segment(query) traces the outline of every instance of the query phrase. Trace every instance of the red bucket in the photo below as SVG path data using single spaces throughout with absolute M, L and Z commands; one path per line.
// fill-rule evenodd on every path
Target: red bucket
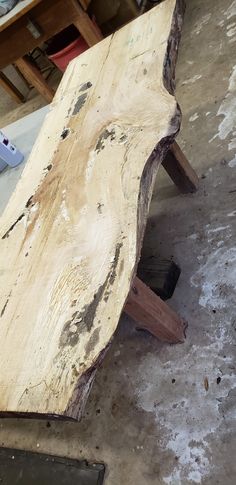
M 85 40 L 84 40 L 82 36 L 79 36 L 78 38 L 59 51 L 53 54 L 48 55 L 48 56 L 61 71 L 64 72 L 70 61 L 88 49 L 89 47 Z

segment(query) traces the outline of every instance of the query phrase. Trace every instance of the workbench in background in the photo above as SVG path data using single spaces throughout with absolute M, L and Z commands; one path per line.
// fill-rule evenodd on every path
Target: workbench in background
M 47 40 L 73 23 L 90 47 L 100 41 L 103 37 L 100 31 L 92 21 L 86 11 L 90 3 L 90 0 L 22 0 L 8 14 L 0 18 L 0 71 L 10 64 L 15 64 L 20 70 L 24 76 L 42 95 L 50 103 L 54 95 L 54 91 L 48 84 L 39 70 L 30 60 L 27 54 Z M 7 87 L 7 80 L 3 74 L 0 75 L 0 84 L 5 90 Z M 8 89 L 8 93 L 12 91 L 12 95 L 17 97 L 17 91 L 9 82 Z M 36 26 L 34 31 L 31 26 Z

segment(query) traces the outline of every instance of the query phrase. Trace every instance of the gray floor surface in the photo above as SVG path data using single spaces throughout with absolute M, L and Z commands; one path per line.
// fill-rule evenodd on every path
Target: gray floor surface
M 25 421 L 9 419 L 0 421 L 0 445 L 27 449 L 106 463 L 107 467 L 105 483 L 109 485 L 190 485 L 194 484 L 213 485 L 234 485 L 236 480 L 236 428 L 235 423 L 236 381 L 235 377 L 236 283 L 236 52 L 236 0 L 188 0 L 177 72 L 177 97 L 183 112 L 183 122 L 178 141 L 200 177 L 200 189 L 195 195 L 180 195 L 164 172 L 160 173 L 154 192 L 144 246 L 146 254 L 156 254 L 163 258 L 172 256 L 183 270 L 170 305 L 188 321 L 187 339 L 183 345 L 164 345 L 144 332 L 136 332 L 131 319 L 122 318 L 112 345 L 97 376 L 88 401 L 84 418 L 79 424 L 56 422 Z M 206 390 L 206 378 L 210 386 Z

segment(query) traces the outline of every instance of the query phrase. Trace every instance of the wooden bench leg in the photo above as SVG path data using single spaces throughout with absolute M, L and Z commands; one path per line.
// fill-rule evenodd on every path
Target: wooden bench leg
M 171 146 L 162 164 L 165 169 L 170 177 L 180 190 L 183 193 L 194 192 L 198 189 L 199 181 L 197 174 L 191 166 L 187 159 L 180 148 L 176 141 L 171 145 Z
M 25 100 L 23 95 L 14 85 L 5 75 L 3 72 L 0 72 L 0 86 L 10 95 L 13 100 L 20 104 L 24 102 Z
M 103 36 L 99 29 L 93 22 L 90 18 L 89 16 L 83 9 L 76 0 L 71 0 L 71 2 L 77 13 L 77 17 L 73 22 L 73 23 L 79 31 L 82 36 L 87 43 L 90 47 L 94 45 L 103 39 Z
M 37 90 L 46 100 L 49 104 L 51 102 L 54 96 L 55 92 L 48 84 L 44 78 L 40 71 L 30 60 L 28 56 L 24 56 L 23 58 L 19 58 L 15 63 L 15 64 L 20 70 L 24 76 Z
M 135 277 L 124 309 L 125 313 L 138 322 L 140 328 L 146 329 L 152 334 L 161 340 L 173 343 L 184 342 L 185 336 L 186 323 L 164 302 L 147 286 L 137 277 Z

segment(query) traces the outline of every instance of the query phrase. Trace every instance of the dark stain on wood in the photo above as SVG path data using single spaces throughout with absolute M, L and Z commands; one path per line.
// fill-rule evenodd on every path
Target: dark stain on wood
M 25 206 L 27 208 L 28 208 L 32 205 L 33 195 L 28 199 L 28 200 Z
M 25 216 L 25 213 L 22 213 L 17 219 L 10 227 L 7 231 L 2 237 L 2 239 L 8 238 L 10 233 L 21 219 Z
M 2 237 L 2 241 L 3 240 L 6 238 L 8 238 L 10 233 L 21 219 L 26 215 L 26 212 L 23 212 L 10 227 Z M 27 201 L 25 207 L 27 209 L 34 206 L 35 204 L 31 201 L 33 201 L 33 194 Z
M 99 340 L 100 328 L 101 327 L 97 327 L 93 332 L 90 337 L 85 347 L 85 357 L 87 358 L 90 353 L 92 352 Z
M 79 113 L 81 109 L 85 103 L 87 98 L 87 93 L 83 93 L 85 94 L 81 94 L 78 98 L 75 104 L 74 109 L 72 115 L 73 116 Z
M 120 250 L 123 245 L 123 243 L 119 243 L 116 245 L 116 249 L 114 259 L 113 261 L 111 270 L 108 276 L 108 283 L 109 285 L 104 294 L 104 301 L 107 302 L 109 297 L 111 293 L 111 288 L 110 288 L 113 284 L 115 280 L 116 276 L 116 270 L 119 258 L 120 252 Z
M 109 131 L 110 130 L 106 129 L 104 130 L 99 137 L 96 146 L 95 151 L 98 153 L 105 148 L 105 144 L 104 141 L 110 137 L 111 141 L 115 139 L 115 130 L 114 128 Z
M 74 365 L 73 370 L 72 372 L 75 377 L 78 377 L 79 376 L 79 372 Z
M 87 305 L 85 305 L 81 312 L 77 311 L 72 314 L 71 319 L 66 322 L 63 329 L 60 339 L 59 343 L 60 347 L 70 346 L 74 346 L 78 343 L 79 339 L 81 333 L 86 332 L 90 332 L 93 326 L 96 314 L 97 308 L 103 297 L 106 302 L 111 292 L 111 287 L 115 281 L 116 275 L 116 269 L 118 264 L 120 253 L 121 248 L 124 243 L 118 243 L 116 247 L 114 259 L 111 265 L 110 271 L 107 276 L 103 284 L 102 284 L 94 295 L 93 300 Z M 78 327 L 75 331 L 74 326 Z
M 61 336 L 60 343 L 63 346 L 67 345 L 72 346 L 76 345 L 79 339 L 80 333 L 86 332 L 90 332 L 91 328 L 92 328 L 98 305 L 102 298 L 105 289 L 107 284 L 107 279 L 99 288 L 97 292 L 94 296 L 92 302 L 85 306 L 81 312 L 76 312 L 72 315 L 72 319 L 67 322 L 66 323 Z M 74 324 L 77 328 L 76 332 L 72 331 L 71 330 Z
M 48 172 L 52 169 L 53 165 L 51 164 L 48 165 L 48 166 L 43 169 L 44 175 L 47 176 Z M 54 153 L 55 155 L 55 152 Z
M 8 303 L 9 299 L 7 299 L 2 309 L 0 316 L 1 318 L 3 316 Z
M 114 282 L 116 277 L 116 270 L 119 259 L 120 253 L 120 251 L 123 245 L 123 243 L 119 243 L 116 245 L 116 249 L 114 259 L 112 263 L 112 267 L 109 276 L 108 274 L 109 278 L 108 279 L 109 285 L 113 285 Z
M 81 93 L 81 91 L 85 91 L 90 88 L 92 87 L 92 83 L 89 81 L 85 83 L 84 83 L 79 90 Z
M 124 260 L 123 258 L 120 264 L 119 271 L 119 275 L 121 275 L 124 269 Z
M 9 301 L 11 294 L 11 292 L 10 292 L 4 305 L 1 311 L 0 316 L 1 318 L 4 314 Z
M 125 142 L 127 139 L 127 135 L 126 134 L 122 134 L 119 140 L 121 141 L 119 142 Z
M 62 140 L 66 139 L 69 134 L 70 130 L 68 128 L 64 128 L 60 136 L 61 140 Z
M 130 60 L 136 59 L 137 58 L 141 56 L 150 51 L 150 49 L 146 49 L 146 50 L 138 54 L 131 57 Z
M 105 205 L 99 202 L 97 204 L 97 210 L 99 214 L 102 214 L 102 207 Z

